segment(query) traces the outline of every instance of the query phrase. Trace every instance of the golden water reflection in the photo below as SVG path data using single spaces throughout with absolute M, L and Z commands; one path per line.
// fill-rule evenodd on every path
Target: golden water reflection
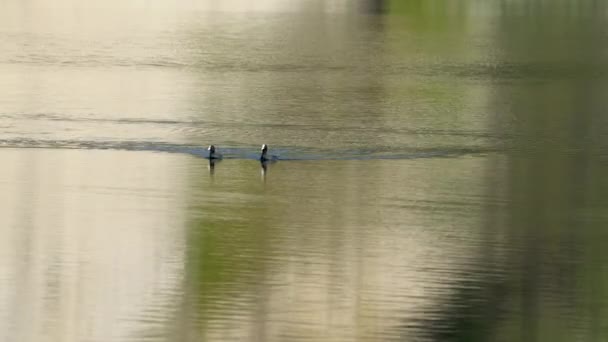
M 2 157 L 8 166 L 0 171 L 2 244 L 0 313 L 4 315 L 0 328 L 7 340 L 99 341 L 132 339 L 158 341 L 189 340 L 221 341 L 232 340 L 324 340 L 335 341 L 372 340 L 415 335 L 417 318 L 432 314 L 431 308 L 450 292 L 461 271 L 466 270 L 477 247 L 479 213 L 485 200 L 481 180 L 474 177 L 483 169 L 484 158 L 476 157 L 367 162 L 282 162 L 270 165 L 265 183 L 259 178 L 260 164 L 254 161 L 221 161 L 210 176 L 205 159 L 145 152 L 28 150 L 2 150 Z
M 61 151 L 41 150 L 1 150 L 2 166 L 0 170 L 0 246 L 0 333 L 0 339 L 6 341 L 99 341 L 122 340 L 141 333 L 137 329 L 141 311 L 151 308 L 170 307 L 171 298 L 178 298 L 183 271 L 184 245 L 184 219 L 180 209 L 183 200 L 178 195 L 183 185 L 174 177 L 180 158 L 161 158 L 152 154 L 131 154 L 124 152 Z
M 189 223 L 189 249 L 183 302 L 173 324 L 179 326 L 173 338 L 211 341 L 240 340 L 278 341 L 293 340 L 320 340 L 339 341 L 388 339 L 416 335 L 420 318 L 433 314 L 433 307 L 450 294 L 453 285 L 475 261 L 472 257 L 481 244 L 479 214 L 486 202 L 481 174 L 485 158 L 447 158 L 411 161 L 345 162 L 283 162 L 271 166 L 265 183 L 258 179 L 256 162 L 223 161 L 216 169 L 213 179 L 201 179 L 191 194 L 198 203 Z

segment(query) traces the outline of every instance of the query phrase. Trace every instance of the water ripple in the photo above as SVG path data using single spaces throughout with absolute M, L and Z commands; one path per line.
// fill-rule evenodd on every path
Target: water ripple
M 496 149 L 463 147 L 453 146 L 455 147 L 406 149 L 398 148 L 378 148 L 336 149 L 329 150 L 294 147 L 281 147 L 273 148 L 272 152 L 281 160 L 287 161 L 308 160 L 373 160 L 434 158 L 457 157 L 469 155 L 484 155 L 488 153 L 496 153 L 501 151 Z M 112 150 L 143 151 L 171 153 L 186 154 L 199 157 L 207 157 L 207 146 L 200 146 L 162 142 L 136 141 L 95 141 L 73 140 L 42 140 L 21 138 L 19 139 L 8 139 L 0 140 L 0 148 L 38 148 L 57 149 Z M 257 159 L 259 155 L 259 146 L 229 146 L 220 149 L 224 159 Z

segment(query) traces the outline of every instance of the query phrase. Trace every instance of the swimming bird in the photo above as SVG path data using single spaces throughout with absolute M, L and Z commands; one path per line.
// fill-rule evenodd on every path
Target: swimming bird
M 261 148 L 261 154 L 259 158 L 260 162 L 274 161 L 278 160 L 278 157 L 274 155 L 268 155 L 268 146 L 265 144 L 263 144 Z
M 216 153 L 216 149 L 214 145 L 210 145 L 208 148 L 209 154 L 208 159 L 212 160 L 216 159 L 222 159 L 222 155 L 218 153 Z

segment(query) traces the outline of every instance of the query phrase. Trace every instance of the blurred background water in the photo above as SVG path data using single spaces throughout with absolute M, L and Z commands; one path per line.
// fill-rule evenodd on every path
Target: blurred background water
M 565 1 L 363 1 L 279 0 L 183 1 L 28 1 L 0 0 L 0 259 L 0 341 L 602 341 L 608 339 L 606 263 L 608 185 L 607 122 L 608 47 L 607 4 L 591 0 Z M 262 142 L 283 160 L 263 168 L 254 158 Z M 213 166 L 203 158 L 208 144 L 215 143 L 227 158 Z

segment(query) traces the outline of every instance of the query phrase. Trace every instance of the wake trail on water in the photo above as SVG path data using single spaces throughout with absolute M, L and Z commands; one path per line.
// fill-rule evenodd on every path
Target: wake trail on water
M 277 156 L 280 161 L 351 160 L 364 160 L 438 158 L 482 155 L 499 152 L 498 149 L 466 147 L 407 148 L 391 147 L 339 149 L 326 149 L 328 150 L 306 148 L 277 146 L 272 148 L 272 154 Z M 65 140 L 9 139 L 0 140 L 0 148 L 23 149 L 64 149 L 87 150 L 107 150 L 153 152 L 183 154 L 203 158 L 208 156 L 207 146 L 203 146 L 162 142 L 136 141 L 99 141 Z M 259 147 L 245 146 L 228 146 L 220 147 L 218 151 L 223 155 L 223 159 L 259 159 Z

